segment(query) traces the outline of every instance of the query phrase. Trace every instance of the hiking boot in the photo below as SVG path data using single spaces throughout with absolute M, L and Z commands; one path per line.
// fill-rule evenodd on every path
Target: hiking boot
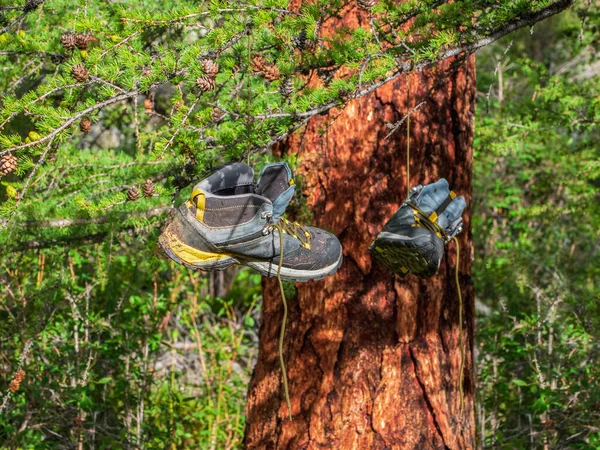
M 424 187 L 420 185 L 411 189 L 408 199 L 385 225 L 383 230 L 377 237 L 369 249 L 374 257 L 395 273 L 403 277 L 411 272 L 423 278 L 427 278 L 437 273 L 444 251 L 444 244 L 462 230 L 462 220 L 461 216 L 466 204 L 463 197 L 457 197 L 455 193 L 449 190 L 448 183 L 444 178 L 439 181 Z
M 255 185 L 253 169 L 242 163 L 235 163 L 219 170 L 196 185 L 189 200 L 178 208 L 175 218 L 166 228 L 159 239 L 159 244 L 168 257 L 187 267 L 204 271 L 222 270 L 236 264 L 248 266 L 269 277 L 277 275 L 282 253 L 281 280 L 303 281 L 321 279 L 336 272 L 342 261 L 341 244 L 333 234 L 314 227 L 305 227 L 281 217 L 293 196 L 295 187 L 291 171 L 286 163 L 269 164 L 262 171 Z

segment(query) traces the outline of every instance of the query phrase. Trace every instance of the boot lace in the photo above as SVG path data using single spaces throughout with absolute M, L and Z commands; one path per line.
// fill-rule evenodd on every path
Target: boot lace
M 279 351 L 279 360 L 282 373 L 282 377 L 285 397 L 289 415 L 290 421 L 293 420 L 292 416 L 287 373 L 284 360 L 283 350 L 283 346 L 288 313 L 288 307 L 283 284 L 281 277 L 281 270 L 283 265 L 284 253 L 284 246 L 283 235 L 287 234 L 299 240 L 304 248 L 310 249 L 311 239 L 311 233 L 303 226 L 296 222 L 292 222 L 284 218 L 280 218 L 277 222 L 269 224 L 265 229 L 266 233 L 276 230 L 279 232 L 279 245 L 280 251 L 277 275 L 284 310 L 280 332 L 278 349 Z
M 271 224 L 267 227 L 269 231 L 276 230 L 280 232 L 280 253 L 283 254 L 283 245 L 282 234 L 286 234 L 299 240 L 304 248 L 310 249 L 311 241 L 311 234 L 305 227 L 297 222 L 292 222 L 284 218 L 280 218 L 277 222 Z

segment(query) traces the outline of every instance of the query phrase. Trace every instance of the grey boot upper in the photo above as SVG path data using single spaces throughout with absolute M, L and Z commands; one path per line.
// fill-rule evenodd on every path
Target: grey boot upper
M 464 197 L 458 197 L 451 191 L 445 179 L 441 179 L 436 182 L 426 186 L 419 186 L 412 188 L 406 201 L 386 223 L 383 230 L 377 237 L 370 248 L 376 258 L 396 273 L 404 277 L 409 271 L 425 278 L 433 275 L 438 270 L 444 251 L 444 239 L 448 240 L 461 230 L 462 220 L 461 215 L 466 205 Z
M 183 243 L 201 251 L 230 255 L 241 261 L 277 261 L 280 254 L 280 230 L 282 231 L 284 260 L 285 267 L 303 270 L 314 270 L 330 266 L 341 259 L 341 245 L 334 235 L 314 227 L 303 227 L 280 218 L 293 196 L 295 187 L 291 171 L 286 163 L 269 164 L 262 171 L 256 185 L 252 168 L 242 163 L 235 163 L 219 170 L 195 186 L 189 201 L 181 205 L 174 220 L 166 231 Z
M 430 214 L 440 208 L 449 197 L 451 193 L 447 180 L 442 178 L 436 182 L 425 186 L 420 185 L 411 190 L 409 200 L 418 206 L 425 212 Z M 437 222 L 442 229 L 450 236 L 455 235 L 462 224 L 462 220 L 461 216 L 466 206 L 466 202 L 463 196 L 456 196 L 445 206 L 437 218 Z

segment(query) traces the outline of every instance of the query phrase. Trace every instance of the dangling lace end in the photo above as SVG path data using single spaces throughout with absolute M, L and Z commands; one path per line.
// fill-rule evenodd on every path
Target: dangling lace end
M 273 227 L 279 231 L 280 245 L 280 253 L 279 264 L 277 273 L 277 277 L 281 293 L 284 310 L 281 327 L 279 341 L 279 357 L 285 396 L 287 406 L 290 420 L 291 422 L 293 420 L 290 400 L 287 374 L 283 354 L 283 347 L 288 311 L 287 303 L 285 295 L 283 283 L 280 276 L 283 263 L 283 256 L 284 248 L 282 226 L 278 224 Z
M 457 258 L 456 257 L 455 280 L 459 302 L 459 343 L 461 358 L 459 377 L 460 408 L 460 412 L 462 416 L 464 409 L 464 398 L 463 383 L 465 360 L 465 349 L 463 343 L 463 301 L 459 281 L 459 272 L 460 250 L 459 240 L 454 235 L 451 239 L 455 242 Z

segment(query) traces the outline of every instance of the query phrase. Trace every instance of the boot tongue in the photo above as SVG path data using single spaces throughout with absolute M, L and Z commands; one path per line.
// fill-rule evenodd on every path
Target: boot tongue
M 271 200 L 273 207 L 273 221 L 277 221 L 284 212 L 294 195 L 295 186 L 291 171 L 286 162 L 271 163 L 264 167 L 260 174 L 256 188 L 256 193 Z
M 196 187 L 210 193 L 221 195 L 235 195 L 249 193 L 253 191 L 253 185 L 254 173 L 252 168 L 243 163 L 236 163 L 227 165 L 218 170 L 207 178 L 201 181 Z
M 418 191 L 417 204 L 422 210 L 428 213 L 432 213 L 438 209 L 448 198 L 450 194 L 450 189 L 447 181 L 443 178 L 434 183 L 427 185 Z M 466 206 L 466 202 L 464 197 L 460 196 L 455 198 L 440 212 L 436 222 L 450 235 L 454 235 L 462 223 L 461 217 L 462 213 Z

